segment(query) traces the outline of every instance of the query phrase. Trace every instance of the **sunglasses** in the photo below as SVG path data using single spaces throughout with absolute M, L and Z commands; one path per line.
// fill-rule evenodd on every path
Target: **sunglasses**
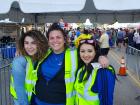
M 81 40 L 80 43 L 80 44 L 87 43 L 92 44 L 96 42 L 92 39 L 83 39 L 85 40 Z

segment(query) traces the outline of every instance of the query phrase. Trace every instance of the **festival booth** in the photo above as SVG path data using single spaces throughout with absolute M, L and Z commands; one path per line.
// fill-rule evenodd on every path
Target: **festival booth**
M 12 58 L 15 56 L 16 49 L 16 45 L 15 45 L 17 37 L 20 35 L 20 25 L 18 23 L 10 21 L 9 19 L 4 19 L 6 20 L 0 20 L 0 52 L 2 53 L 0 53 L 3 59 L 7 59 Z
M 93 23 L 90 22 L 90 19 L 87 18 L 85 22 L 86 23 L 83 23 L 86 29 L 92 29 L 93 27 Z

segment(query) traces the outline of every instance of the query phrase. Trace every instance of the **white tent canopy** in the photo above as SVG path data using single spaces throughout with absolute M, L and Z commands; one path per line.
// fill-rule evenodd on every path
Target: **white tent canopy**
M 7 18 L 3 20 L 0 20 L 0 23 L 16 23 L 18 22 L 10 21 L 9 18 Z
M 15 21 L 19 23 L 31 24 L 35 23 L 42 24 L 45 22 L 51 22 L 56 21 L 61 18 L 62 18 L 67 22 L 71 23 L 75 22 L 79 22 L 84 23 L 87 18 L 89 18 L 91 22 L 92 23 L 96 22 L 97 23 L 113 23 L 117 21 L 121 23 L 130 23 L 139 22 L 140 12 L 140 7 L 138 7 L 140 0 L 133 0 L 133 4 L 131 0 L 0 0 L 1 7 L 0 8 L 0 16 L 1 20 L 5 20 L 5 18 L 9 18 L 10 21 Z
M 134 10 L 137 9 L 135 10 L 140 9 L 139 2 L 140 4 L 140 1 L 138 0 L 93 0 L 94 3 L 96 8 L 99 10 L 113 10 L 117 11 L 122 10 Z
M 84 24 L 85 26 L 89 26 L 94 25 L 89 21 L 91 20 L 87 18 Z
M 0 13 L 6 13 L 10 11 L 11 4 L 16 1 L 17 2 L 18 2 L 21 9 L 24 13 L 37 13 L 52 12 L 60 12 L 64 11 L 62 12 L 73 11 L 79 11 L 83 9 L 85 4 L 86 0 L 0 0 L 1 7 L 0 8 Z
M 87 0 L 0 0 L 1 7 L 0 8 L 0 14 L 7 13 L 10 11 L 11 4 L 14 2 L 18 2 L 19 5 L 21 10 L 25 13 L 34 13 L 57 12 L 62 12 L 75 11 L 79 11 L 83 9 L 85 5 L 86 1 Z M 95 7 L 99 10 L 113 10 L 117 11 L 122 10 L 135 10 L 140 9 L 139 2 L 139 0 L 93 0 Z

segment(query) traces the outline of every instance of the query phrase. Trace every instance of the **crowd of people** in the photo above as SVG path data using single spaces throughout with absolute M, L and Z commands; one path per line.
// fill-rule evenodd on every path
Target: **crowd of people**
M 138 28 L 120 28 L 116 29 L 112 28 L 107 28 L 106 30 L 104 29 L 94 28 L 96 29 L 91 29 L 87 31 L 89 31 L 89 35 L 90 33 L 93 37 L 93 38 L 97 40 L 97 41 L 102 40 L 103 36 L 106 34 L 108 35 L 105 37 L 109 37 L 109 40 L 108 38 L 106 39 L 109 45 L 105 45 L 109 48 L 118 48 L 119 51 L 122 47 L 123 46 L 127 47 L 128 46 L 134 47 L 135 48 L 139 50 L 140 50 L 140 29 Z M 74 30 L 75 29 L 70 29 L 68 33 L 69 37 L 74 40 L 76 40 L 79 35 L 78 36 L 77 32 L 79 33 L 79 26 L 78 29 Z M 72 35 L 72 33 L 75 33 L 75 35 Z M 105 34 L 103 34 L 104 32 L 105 30 Z M 80 31 L 81 33 L 82 31 L 82 30 Z
M 105 30 L 102 30 L 101 34 L 104 34 L 103 38 L 98 40 L 89 33 L 86 29 L 82 32 L 78 30 L 77 32 L 71 31 L 67 32 L 62 29 L 58 23 L 53 23 L 49 28 L 45 37 L 40 31 L 36 30 L 31 30 L 26 32 L 22 34 L 17 43 L 18 45 L 17 57 L 15 57 L 12 63 L 11 83 L 10 88 L 11 95 L 13 96 L 14 101 L 14 105 L 113 105 L 113 96 L 115 85 L 116 76 L 113 66 L 109 65 L 109 61 L 107 56 L 109 49 L 108 45 L 101 45 L 106 43 L 106 41 L 109 41 L 109 38 L 105 32 Z M 76 33 L 76 37 L 72 38 L 71 37 L 75 36 Z M 102 39 L 106 39 L 105 41 Z

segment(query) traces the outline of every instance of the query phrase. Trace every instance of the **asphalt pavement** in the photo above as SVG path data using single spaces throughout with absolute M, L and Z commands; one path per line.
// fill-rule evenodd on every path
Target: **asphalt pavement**
M 118 50 L 116 49 L 111 49 L 109 52 L 109 53 L 108 57 L 111 65 L 113 65 L 116 70 L 116 72 L 118 80 L 117 79 L 115 88 L 114 97 L 114 105 L 140 105 L 140 82 L 136 77 L 136 75 L 132 74 L 133 69 L 131 67 L 131 71 L 130 72 L 130 68 L 127 68 L 126 72 L 127 76 L 121 76 L 117 75 L 119 74 L 119 69 L 121 65 L 120 62 L 121 64 L 120 60 L 121 62 L 121 57 L 124 56 L 126 57 L 125 53 L 125 49 Z M 133 62 L 136 62 L 134 56 L 133 58 L 133 54 L 129 59 L 126 60 L 129 60 L 131 58 Z M 133 64 L 130 63 L 126 65 L 129 67 L 131 66 L 128 66 Z

